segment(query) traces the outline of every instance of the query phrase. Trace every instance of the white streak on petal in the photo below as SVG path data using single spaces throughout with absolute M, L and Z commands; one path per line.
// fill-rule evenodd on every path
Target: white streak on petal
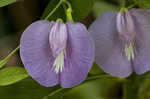
M 58 55 L 55 60 L 53 65 L 55 69 L 55 72 L 58 74 L 60 71 L 61 73 L 64 67 L 64 61 L 65 55 L 64 55 L 66 50 L 62 50 Z

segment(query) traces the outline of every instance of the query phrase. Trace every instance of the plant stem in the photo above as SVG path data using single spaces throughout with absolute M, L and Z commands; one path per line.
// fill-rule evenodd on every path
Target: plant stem
M 72 9 L 70 2 L 69 2 L 66 0 L 64 0 L 64 3 L 66 3 L 69 9 L 70 7 L 71 11 Z
M 15 52 L 19 50 L 20 46 L 21 45 L 17 46 L 17 48 L 12 51 L 6 58 L 7 59 L 9 59 Z
M 58 4 L 56 6 L 48 15 L 45 19 L 45 20 L 49 20 L 47 19 L 56 11 L 65 0 L 60 0 Z
M 95 75 L 97 76 L 92 76 L 87 78 L 86 80 L 91 80 L 95 79 L 106 78 L 115 79 L 119 81 L 120 82 L 126 82 L 127 80 L 126 79 L 113 76 L 109 75 Z
M 15 52 L 19 50 L 20 46 L 17 47 L 17 48 L 12 51 L 9 55 L 2 60 L 0 62 L 0 68 L 2 68 L 8 61 L 11 56 L 14 55 Z
M 69 7 L 66 11 L 67 21 L 69 21 L 74 22 L 72 16 L 72 11 Z
M 58 89 L 52 92 L 43 98 L 44 99 L 48 99 L 48 97 L 52 96 L 59 92 L 63 90 L 65 88 L 61 88 L 59 89 Z
M 63 2 L 68 6 L 67 10 L 64 5 L 64 7 L 66 11 L 67 22 L 68 21 L 74 22 L 74 21 L 72 17 L 72 8 L 70 2 L 69 2 L 66 0 Z

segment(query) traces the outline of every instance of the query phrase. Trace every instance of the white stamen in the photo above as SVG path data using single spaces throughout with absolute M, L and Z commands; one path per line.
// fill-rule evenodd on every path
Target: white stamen
M 55 72 L 58 74 L 60 71 L 61 73 L 64 67 L 64 61 L 66 50 L 65 49 L 61 51 L 56 58 L 53 65 L 55 69 Z
M 129 62 L 132 58 L 133 60 L 135 56 L 134 55 L 134 44 L 132 43 L 131 42 L 129 46 L 127 45 L 125 45 L 125 53 L 128 58 Z

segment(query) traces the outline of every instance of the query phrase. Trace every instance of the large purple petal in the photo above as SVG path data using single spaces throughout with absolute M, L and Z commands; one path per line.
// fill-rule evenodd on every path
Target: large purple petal
M 61 73 L 61 85 L 66 88 L 75 86 L 76 85 L 82 82 L 86 77 L 91 67 L 94 60 L 94 46 L 92 41 L 85 26 L 83 24 L 79 23 L 74 23 L 68 22 L 67 24 L 68 34 L 68 38 L 67 55 L 67 59 L 65 61 L 65 65 L 63 71 Z
M 129 62 L 126 55 L 125 57 L 124 46 L 119 38 L 119 35 L 116 28 L 116 12 L 105 12 L 90 26 L 89 31 L 95 42 L 95 47 L 96 55 L 95 59 L 97 64 L 106 72 L 116 76 L 122 77 L 126 77 L 132 73 L 132 69 L 130 61 Z
M 150 11 L 140 9 L 138 10 L 134 9 L 132 10 L 131 11 L 131 12 L 135 20 L 136 30 L 137 34 L 136 37 L 135 46 L 136 54 L 134 62 L 133 61 L 135 71 L 139 74 L 141 74 L 149 70 L 150 70 Z
M 49 32 L 51 28 L 52 25 L 53 24 L 48 21 L 37 21 L 29 26 L 24 32 L 21 39 L 21 45 L 20 50 L 21 58 L 26 69 L 31 76 L 41 84 L 45 86 L 52 86 L 57 84 L 59 79 L 58 78 L 58 74 L 57 76 L 55 72 L 52 68 L 52 66 L 54 59 L 51 57 L 52 55 L 49 44 Z

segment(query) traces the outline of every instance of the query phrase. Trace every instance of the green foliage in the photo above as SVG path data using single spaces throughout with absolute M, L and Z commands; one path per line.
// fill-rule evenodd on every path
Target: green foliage
M 64 99 L 99 99 L 103 98 L 106 99 L 104 98 L 109 99 L 116 99 L 120 98 L 119 93 L 121 86 L 119 85 L 122 85 L 118 82 L 117 82 L 114 80 L 102 78 L 102 79 L 93 80 L 89 81 L 85 81 L 87 82 L 80 85 L 78 85 L 78 86 L 71 89 L 67 92 L 65 94 L 63 98 Z M 112 83 L 109 83 L 110 82 Z
M 43 99 L 43 97 L 52 92 L 55 90 L 56 90 L 60 88 L 59 86 L 51 87 L 46 87 L 39 85 L 36 81 L 31 79 L 32 78 L 27 78 L 19 82 L 9 86 L 1 86 L 0 89 L 0 98 L 3 99 Z M 58 99 L 58 96 L 52 96 L 54 97 L 50 99 Z
M 121 83 L 115 80 L 109 79 L 104 78 L 95 80 L 89 80 L 73 88 L 69 88 L 61 90 L 59 89 L 63 89 L 59 86 L 51 87 L 44 87 L 38 84 L 36 81 L 29 78 L 28 78 L 9 86 L 6 86 L 0 87 L 0 98 L 5 99 L 99 99 L 103 98 L 110 99 L 116 99 L 120 98 Z M 45 96 L 46 96 L 50 95 L 52 96 L 50 96 L 45 98 Z M 55 93 L 54 94 L 51 95 L 51 94 L 51 93 Z
M 120 97 L 120 93 L 119 90 L 120 92 L 122 82 L 118 79 L 118 78 L 107 75 L 103 75 L 96 77 L 97 76 L 92 76 L 87 78 L 84 82 L 72 88 L 60 88 L 52 92 L 42 99 L 71 99 L 69 98 L 74 99 L 90 99 L 103 98 L 101 97 L 109 99 L 115 99 Z M 115 88 L 115 90 L 110 90 L 114 88 Z M 55 97 L 57 96 L 57 98 L 53 98 Z M 112 83 L 109 83 L 110 82 Z
M 53 15 L 49 17 L 49 20 L 57 20 L 59 18 L 65 19 L 65 11 L 62 5 L 53 13 Z M 47 6 L 41 18 L 42 19 L 44 19 L 56 6 L 59 2 L 61 0 L 50 0 L 50 1 Z
M 137 94 L 139 89 L 140 81 L 139 83 L 140 79 L 139 76 L 136 75 L 136 73 L 134 73 L 126 80 L 128 81 L 123 84 L 123 99 L 138 99 Z
M 140 80 L 139 90 L 138 91 L 137 96 L 138 94 L 138 99 L 150 99 L 150 78 L 149 80 L 150 76 L 150 72 L 148 72 L 143 75 L 142 76 Z
M 101 13 L 105 12 L 103 11 L 107 11 L 118 10 L 119 8 L 118 6 L 118 9 L 116 5 L 115 5 L 102 0 L 98 0 L 100 1 L 96 1 L 94 5 L 93 10 L 95 17 L 99 17 Z
M 63 96 L 64 98 L 64 94 L 68 91 L 66 90 L 71 90 L 69 88 L 67 89 L 63 88 L 59 88 L 55 90 L 54 90 L 50 93 L 41 99 L 64 99 Z
M 94 4 L 94 0 L 69 0 L 72 6 L 73 13 L 72 11 L 73 18 L 75 21 L 79 21 L 86 17 L 88 15 L 92 8 Z M 59 18 L 62 18 L 64 21 L 66 18 L 65 11 L 63 7 L 64 6 L 60 6 L 50 18 L 49 16 L 49 20 L 55 20 Z M 47 6 L 41 18 L 42 19 L 43 19 L 54 9 L 57 4 L 58 4 L 59 0 L 51 0 Z
M 141 75 L 137 75 L 136 73 L 134 73 L 128 78 L 126 83 L 123 84 L 123 99 L 150 99 L 150 93 L 149 95 L 150 91 L 150 78 L 149 80 L 150 76 L 150 72 L 147 72 Z
M 3 7 L 16 2 L 21 1 L 19 0 L 0 0 L 0 7 Z
M 141 8 L 145 8 L 150 9 L 150 0 L 141 0 L 139 1 L 139 5 Z
M 68 0 L 70 1 L 72 6 L 73 11 L 72 15 L 73 13 L 73 19 L 76 21 L 80 21 L 87 16 L 92 9 L 94 4 L 94 1 L 96 0 Z
M 94 61 L 92 68 L 90 70 L 89 74 L 92 75 L 105 74 L 103 70 L 99 68 L 99 67 Z
M 1 70 L 0 71 L 0 86 L 4 86 L 12 84 L 17 82 L 27 77 L 28 77 L 28 73 L 26 72 L 24 68 L 18 67 L 7 67 L 9 68 L 5 68 Z

